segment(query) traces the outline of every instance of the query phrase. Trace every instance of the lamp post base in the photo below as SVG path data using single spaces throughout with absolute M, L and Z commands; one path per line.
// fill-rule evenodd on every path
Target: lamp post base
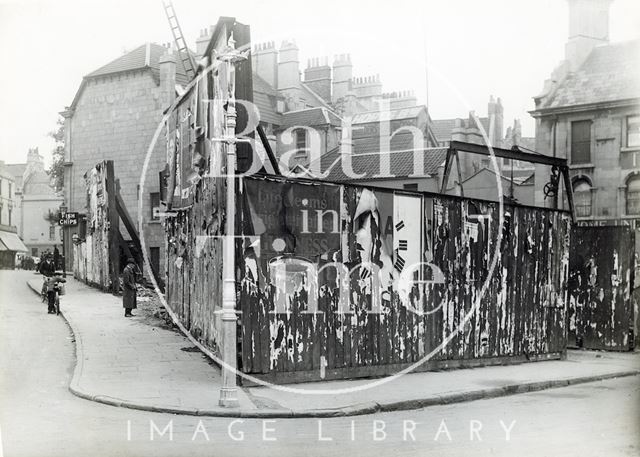
M 227 387 L 223 387 L 220 389 L 219 406 L 230 408 L 234 408 L 239 407 L 239 401 L 237 397 L 237 388 L 233 387 L 229 388 Z

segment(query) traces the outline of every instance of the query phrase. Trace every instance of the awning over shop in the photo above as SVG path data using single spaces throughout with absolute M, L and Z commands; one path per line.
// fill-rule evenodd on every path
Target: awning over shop
M 27 248 L 19 237 L 14 233 L 3 231 L 0 230 L 0 251 L 28 252 Z

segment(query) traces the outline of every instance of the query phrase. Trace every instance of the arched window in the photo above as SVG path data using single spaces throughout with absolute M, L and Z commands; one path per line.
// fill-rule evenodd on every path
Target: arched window
M 640 174 L 632 175 L 627 181 L 626 188 L 626 215 L 640 215 Z
M 574 200 L 576 215 L 578 217 L 588 217 L 592 215 L 592 188 L 589 182 L 585 179 L 579 179 L 574 182 L 573 187 Z

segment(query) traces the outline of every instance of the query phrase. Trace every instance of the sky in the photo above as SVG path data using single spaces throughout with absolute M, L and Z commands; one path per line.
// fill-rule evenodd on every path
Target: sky
M 505 129 L 516 118 L 522 121 L 524 136 L 535 136 L 534 121 L 527 112 L 534 108 L 532 97 L 540 93 L 545 79 L 563 58 L 568 32 L 568 8 L 566 0 L 367 0 L 323 0 L 319 1 L 265 0 L 173 0 L 186 41 L 193 49 L 200 30 L 216 22 L 219 16 L 234 16 L 238 21 L 251 25 L 252 42 L 275 41 L 278 46 L 285 39 L 294 38 L 300 49 L 301 72 L 310 57 L 329 56 L 330 63 L 335 54 L 351 53 L 355 76 L 380 74 L 384 92 L 413 89 L 421 103 L 427 102 L 433 119 L 466 117 L 471 109 L 479 116 L 486 116 L 490 94 L 501 98 L 504 109 Z M 146 42 L 167 43 L 172 38 L 161 0 L 54 0 L 30 1 L 0 0 L 0 54 L 3 60 L 0 83 L 4 90 L 0 105 L 0 159 L 8 163 L 25 162 L 28 148 L 37 147 L 49 164 L 54 143 L 47 133 L 56 128 L 58 113 L 71 103 L 84 75 Z M 610 40 L 614 42 L 640 38 L 640 2 L 636 0 L 614 0 L 610 12 Z

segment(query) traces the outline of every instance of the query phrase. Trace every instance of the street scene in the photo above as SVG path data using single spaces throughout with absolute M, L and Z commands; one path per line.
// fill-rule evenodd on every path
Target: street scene
M 2 80 L 11 89 L 0 111 L 3 128 L 0 138 L 0 456 L 371 455 L 640 456 L 640 7 L 630 0 L 399 2 L 395 3 L 329 2 L 324 9 L 283 0 L 268 5 L 248 0 L 226 5 L 202 1 L 0 2 L 0 42 L 11 69 L 41 66 L 46 72 L 5 73 Z

